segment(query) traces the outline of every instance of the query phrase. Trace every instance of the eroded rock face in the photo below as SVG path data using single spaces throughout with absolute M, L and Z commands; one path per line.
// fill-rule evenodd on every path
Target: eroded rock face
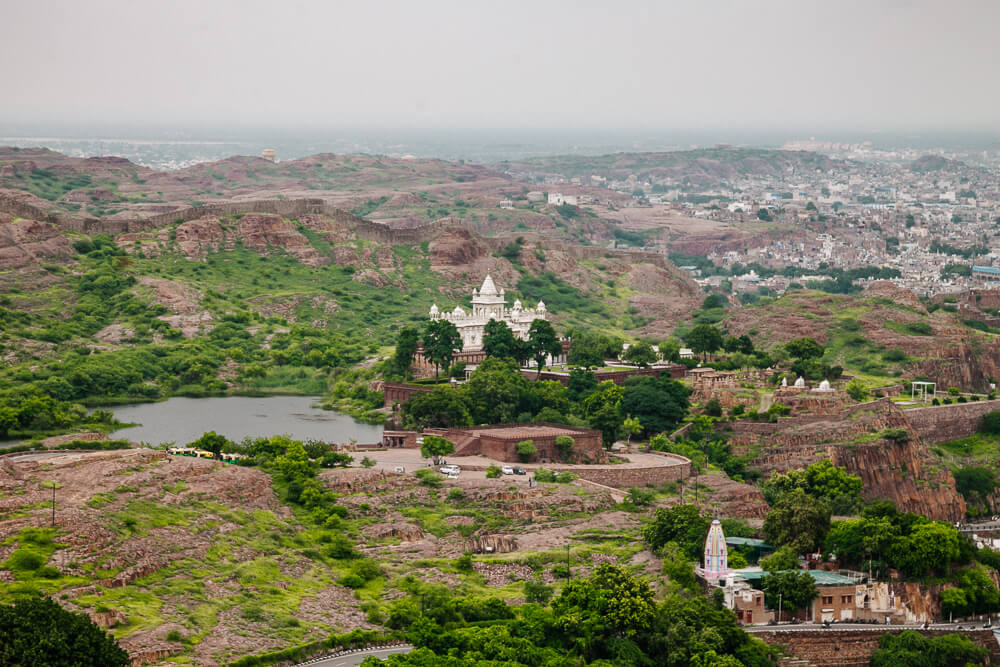
M 294 223 L 277 215 L 265 214 L 248 214 L 239 220 L 239 234 L 244 246 L 266 255 L 275 247 L 282 249 L 307 266 L 319 266 L 329 263 L 328 259 L 321 256 L 318 252 L 296 228 Z
M 60 234 L 54 225 L 33 220 L 11 220 L 11 216 L 7 216 L 7 221 L 0 220 L 0 269 L 12 269 L 46 260 L 64 259 L 72 255 L 74 251 L 68 240 Z
M 836 415 L 807 415 L 780 420 L 777 424 L 734 421 L 729 426 L 735 429 L 730 439 L 735 448 L 761 446 L 750 466 L 767 473 L 807 467 L 825 457 L 863 480 L 862 494 L 869 499 L 890 499 L 902 510 L 918 513 L 934 519 L 954 521 L 964 517 L 966 509 L 964 501 L 956 489 L 954 478 L 947 468 L 937 465 L 915 429 L 902 411 L 887 398 L 851 406 Z M 906 442 L 897 442 L 875 437 L 885 429 L 904 429 L 908 435 Z
M 225 242 L 225 234 L 217 218 L 211 217 L 206 217 L 181 223 L 176 230 L 176 241 L 182 252 L 190 259 L 196 259 L 204 257 L 207 253 L 218 251 Z
M 488 248 L 475 237 L 469 229 L 461 227 L 453 227 L 443 233 L 429 245 L 432 270 L 438 272 L 446 272 L 449 268 L 472 264 L 475 260 L 484 257 L 488 254 Z

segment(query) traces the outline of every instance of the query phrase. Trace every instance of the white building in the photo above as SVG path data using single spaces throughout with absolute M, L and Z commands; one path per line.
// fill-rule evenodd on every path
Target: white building
M 506 306 L 505 289 L 498 291 L 492 278 L 487 275 L 478 291 L 474 288 L 472 295 L 472 309 L 468 313 L 459 305 L 453 311 L 441 313 L 435 303 L 430 310 L 430 320 L 442 319 L 454 323 L 462 339 L 464 351 L 478 351 L 482 349 L 484 328 L 491 319 L 507 324 L 518 338 L 527 339 L 531 323 L 536 319 L 547 319 L 547 314 L 544 302 L 540 301 L 535 309 L 524 309 L 518 299 L 509 310 Z

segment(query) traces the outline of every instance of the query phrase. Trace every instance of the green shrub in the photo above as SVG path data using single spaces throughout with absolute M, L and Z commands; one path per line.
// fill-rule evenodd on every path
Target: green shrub
M 165 635 L 165 640 L 171 642 L 183 642 L 184 638 L 180 631 L 176 630 L 172 630 Z
M 524 584 L 524 590 L 525 600 L 530 603 L 535 603 L 545 605 L 551 599 L 553 592 L 553 587 L 538 582 L 526 581 Z
M 20 571 L 24 572 L 37 570 L 45 564 L 45 560 L 43 556 L 33 551 L 30 551 L 22 548 L 14 552 L 9 558 L 7 562 L 7 567 L 13 571 Z
M 42 566 L 35 570 L 34 576 L 38 578 L 49 579 L 57 579 L 61 577 L 61 573 L 57 568 L 50 566 Z
M 491 465 L 487 467 L 485 476 L 492 479 L 501 477 L 502 472 L 500 467 L 495 465 Z
M 516 451 L 521 460 L 524 462 L 530 461 L 537 453 L 537 449 L 533 441 L 534 440 L 524 440 L 516 443 Z
M 348 574 L 338 580 L 337 583 L 348 588 L 355 589 L 363 587 L 366 581 L 360 576 L 356 574 Z
M 461 572 L 469 572 L 473 571 L 473 560 L 471 554 L 466 554 L 454 560 L 454 567 Z
M 439 487 L 443 484 L 440 475 L 432 469 L 428 468 L 423 468 L 416 471 L 414 474 L 423 485 L 434 488 Z

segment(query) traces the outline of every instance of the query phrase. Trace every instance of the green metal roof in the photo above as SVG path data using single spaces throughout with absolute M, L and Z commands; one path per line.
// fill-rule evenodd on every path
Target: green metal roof
M 817 585 L 851 585 L 856 583 L 853 579 L 836 573 L 820 570 L 803 570 L 809 574 L 814 580 Z M 750 583 L 758 582 L 769 573 L 759 570 L 736 570 L 732 572 Z
M 773 549 L 773 547 L 767 544 L 762 540 L 753 538 L 733 537 L 726 537 L 726 543 L 728 544 L 740 546 L 747 546 L 765 549 Z

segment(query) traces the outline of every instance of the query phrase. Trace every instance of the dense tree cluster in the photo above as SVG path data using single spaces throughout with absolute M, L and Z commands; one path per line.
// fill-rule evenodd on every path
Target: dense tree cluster
M 573 664 L 682 667 L 738 667 L 742 665 L 760 667 L 774 664 L 768 648 L 738 628 L 733 613 L 695 594 L 674 590 L 658 603 L 649 585 L 635 578 L 626 568 L 605 563 L 600 565 L 588 579 L 569 582 L 548 608 L 532 602 L 513 609 L 495 599 L 472 604 L 452 597 L 443 586 L 410 584 L 412 597 L 396 602 L 388 620 L 390 627 L 406 630 L 407 639 L 418 648 L 408 654 L 388 657 L 389 666 L 471 666 L 507 665 L 511 667 Z M 370 658 L 363 665 L 376 665 L 378 659 Z
M 128 655 L 110 635 L 90 621 L 85 614 L 69 612 L 48 598 L 23 598 L 10 605 L 0 605 L 0 665 L 44 665 L 50 667 L 125 667 L 131 663 Z
M 792 469 L 784 473 L 774 473 L 761 487 L 766 500 L 773 505 L 784 495 L 796 489 L 800 489 L 817 500 L 829 503 L 834 514 L 843 515 L 853 514 L 860 509 L 862 502 L 860 495 L 862 487 L 861 477 L 847 473 L 844 468 L 834 466 L 829 459 L 823 459 L 804 469 Z
M 415 395 L 405 406 L 405 423 L 411 427 L 449 427 L 521 421 L 544 421 L 592 427 L 602 431 L 605 443 L 609 445 L 622 434 L 625 419 L 630 416 L 638 420 L 644 433 L 655 433 L 676 427 L 687 414 L 689 390 L 680 383 L 666 378 L 631 378 L 623 385 L 606 382 L 597 384 L 592 373 L 578 369 L 571 373 L 568 388 L 555 381 L 531 381 L 523 377 L 516 361 L 493 357 L 487 359 L 472 373 L 468 382 L 457 387 L 439 387 L 430 392 Z

